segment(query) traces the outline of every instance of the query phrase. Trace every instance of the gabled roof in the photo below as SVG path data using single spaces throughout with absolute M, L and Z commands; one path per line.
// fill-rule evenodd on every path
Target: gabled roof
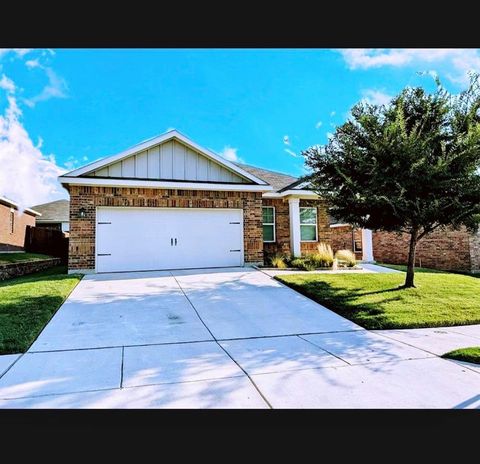
M 250 165 L 235 163 L 238 166 L 249 172 L 259 178 L 263 180 L 267 183 L 272 186 L 274 191 L 279 191 L 298 181 L 298 178 L 285 174 L 261 168 L 255 167 Z
M 18 204 L 11 200 L 5 197 L 0 196 L 0 204 L 4 204 L 4 205 L 12 207 L 18 210 L 20 210 L 21 209 Z M 32 209 L 28 208 L 27 208 L 23 211 L 36 216 L 41 216 L 41 213 Z
M 69 208 L 70 204 L 69 200 L 62 199 L 43 204 L 34 206 L 32 208 L 41 213 L 42 217 L 37 222 L 69 222 Z
M 142 142 L 120 153 L 104 158 L 64 174 L 61 179 L 67 178 L 82 177 L 107 166 L 155 146 L 175 139 L 190 147 L 203 155 L 207 158 L 214 161 L 220 165 L 253 183 L 259 185 L 266 185 L 266 182 L 217 154 L 199 145 L 187 137 L 176 130 L 172 130 L 165 133 Z

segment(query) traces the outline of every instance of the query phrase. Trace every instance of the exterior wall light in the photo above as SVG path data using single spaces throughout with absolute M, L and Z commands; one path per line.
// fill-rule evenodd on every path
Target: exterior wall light
M 84 209 L 83 207 L 79 209 L 79 218 L 84 219 L 86 216 L 86 212 L 85 207 Z

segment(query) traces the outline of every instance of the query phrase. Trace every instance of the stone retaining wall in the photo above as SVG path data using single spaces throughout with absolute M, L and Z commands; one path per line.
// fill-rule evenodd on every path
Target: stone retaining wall
M 22 261 L 14 263 L 0 264 L 0 281 L 12 278 L 45 270 L 52 267 L 61 264 L 61 258 L 51 258 L 47 259 L 32 261 Z

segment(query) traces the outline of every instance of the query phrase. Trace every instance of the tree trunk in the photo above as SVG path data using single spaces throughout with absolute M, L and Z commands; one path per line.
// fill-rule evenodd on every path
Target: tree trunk
M 409 247 L 409 251 L 407 269 L 406 277 L 404 287 L 409 288 L 415 287 L 414 282 L 414 273 L 415 261 L 416 249 L 418 237 L 418 228 L 412 228 L 411 235 Z

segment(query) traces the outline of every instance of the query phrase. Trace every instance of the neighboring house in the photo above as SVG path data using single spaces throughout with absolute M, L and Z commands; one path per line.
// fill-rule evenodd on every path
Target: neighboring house
M 173 130 L 135 146 L 123 152 L 95 162 L 63 175 L 59 179 L 70 195 L 70 223 L 69 272 L 104 272 L 235 266 L 264 263 L 264 256 L 278 252 L 290 253 L 296 256 L 315 249 L 320 240 L 330 243 L 331 230 L 325 204 L 317 195 L 295 177 L 232 162 L 200 146 L 177 131 Z
M 437 230 L 421 239 L 417 245 L 416 258 L 416 266 L 445 270 L 475 272 L 480 272 L 480 230 L 474 234 L 467 232 L 465 228 L 458 230 L 449 229 L 443 230 Z M 376 231 L 372 233 L 366 230 L 356 229 L 348 224 L 342 224 L 332 220 L 331 228 L 332 232 L 332 245 L 333 249 L 345 248 L 355 251 L 357 258 L 361 255 L 360 250 L 363 246 L 365 234 L 371 234 L 372 252 L 371 260 L 375 259 L 379 262 L 394 264 L 406 264 L 408 258 L 409 236 L 403 233 L 399 234 L 392 232 Z
M 40 212 L 41 216 L 36 218 L 36 227 L 44 227 L 59 230 L 66 233 L 69 232 L 69 200 L 62 199 L 39 205 L 32 206 L 33 210 Z
M 26 209 L 22 211 L 18 204 L 4 197 L 0 197 L 0 252 L 13 251 L 23 251 L 24 249 L 26 226 L 35 226 L 35 218 L 40 216 L 40 213 L 32 209 Z

